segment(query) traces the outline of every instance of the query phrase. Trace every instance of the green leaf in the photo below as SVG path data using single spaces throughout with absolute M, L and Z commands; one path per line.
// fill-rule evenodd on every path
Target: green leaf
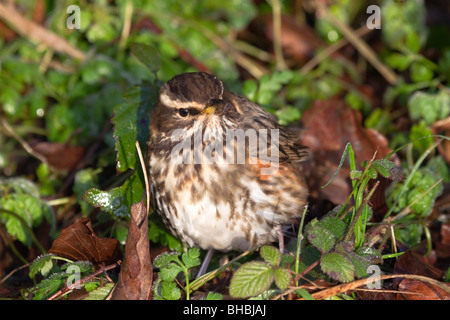
M 383 39 L 388 46 L 401 51 L 406 48 L 415 53 L 419 52 L 421 46 L 425 43 L 428 29 L 426 25 L 425 16 L 426 11 L 423 1 L 413 0 L 398 4 L 390 0 L 384 0 L 382 3 L 382 26 L 381 30 Z
M 267 262 L 273 266 L 277 266 L 279 265 L 281 260 L 281 256 L 280 251 L 275 247 L 266 245 L 261 247 L 260 252 L 261 257 Z
M 382 258 L 379 252 L 375 248 L 367 247 L 362 246 L 356 249 L 355 253 L 362 258 L 369 262 L 369 264 L 379 264 L 383 262 Z
M 316 300 L 313 297 L 306 289 L 302 288 L 294 291 L 294 295 L 295 294 L 299 296 L 300 296 L 306 300 Z
M 156 50 L 153 46 L 140 43 L 131 43 L 131 53 L 141 62 L 152 72 L 155 73 L 161 69 L 161 58 L 157 49 Z
M 110 282 L 98 287 L 93 288 L 93 284 L 92 287 L 86 288 L 85 284 L 86 292 L 87 290 L 88 292 L 88 296 L 83 300 L 102 300 L 106 299 L 111 291 L 114 287 L 115 283 Z M 92 289 L 89 292 L 88 289 Z
M 320 265 L 323 272 L 325 273 L 333 279 L 337 281 L 344 282 L 348 282 L 353 280 L 355 275 L 355 268 L 351 261 L 342 254 L 340 253 L 333 252 L 323 255 L 320 261 Z
M 117 160 L 117 170 L 122 173 L 128 169 L 135 169 L 138 165 L 138 158 L 135 143 L 136 139 L 140 144 L 141 148 L 144 149 L 148 136 L 149 115 L 154 104 L 156 103 L 159 89 L 155 84 L 147 84 L 142 86 L 129 89 L 123 96 L 126 102 L 120 104 L 115 107 L 113 111 L 114 137 L 116 142 Z
M 345 232 L 347 228 L 347 226 L 345 222 L 338 218 L 334 216 L 327 216 L 320 220 L 320 224 L 330 231 L 336 239 L 340 238 Z
M 291 277 L 289 272 L 287 269 L 279 267 L 280 268 L 276 268 L 275 271 L 274 278 L 276 286 L 281 290 L 285 290 L 289 286 L 291 279 Z
M 164 299 L 169 300 L 179 300 L 181 297 L 181 290 L 177 287 L 176 283 L 163 281 L 161 285 L 161 295 Z
M 36 258 L 33 262 L 30 267 L 29 276 L 30 278 L 34 278 L 37 273 L 40 272 L 43 276 L 47 276 L 53 268 L 54 264 L 53 263 L 54 255 L 52 254 L 45 254 Z
M 309 242 L 323 253 L 327 252 L 332 249 L 336 242 L 333 233 L 329 230 L 317 220 L 313 220 L 309 225 L 311 225 L 307 230 L 307 238 Z
M 27 194 L 16 194 L 12 193 L 0 198 L 0 207 L 12 212 L 15 214 L 3 213 L 0 210 L 0 221 L 6 221 L 5 224 L 7 231 L 13 236 L 27 246 L 31 246 L 31 239 L 30 228 L 39 225 L 45 216 L 47 220 L 52 221 L 52 217 L 51 208 L 44 202 L 38 198 Z
M 159 274 L 162 280 L 165 281 L 169 282 L 173 282 L 177 275 L 182 271 L 182 267 L 175 263 L 170 263 L 170 264 L 160 269 Z
M 361 178 L 362 176 L 362 171 L 358 170 L 352 170 L 350 173 L 350 177 L 352 180 L 356 180 Z
M 391 170 L 397 166 L 391 161 L 384 159 L 378 159 L 373 161 L 372 165 L 383 177 L 388 178 L 391 176 Z
M 230 287 L 230 295 L 237 298 L 245 298 L 257 295 L 263 292 L 269 288 L 273 281 L 274 273 L 272 266 L 264 262 L 257 261 L 253 261 L 244 264 L 236 270 L 231 280 Z
M 294 122 L 300 119 L 301 117 L 301 113 L 299 109 L 295 107 L 291 106 L 288 105 L 276 111 L 275 114 L 276 115 L 278 119 L 280 124 L 285 125 L 290 124 L 288 123 Z
M 182 260 L 186 268 L 189 269 L 193 267 L 198 266 L 201 264 L 199 257 L 200 256 L 200 252 L 199 248 L 190 248 L 187 254 L 185 253 L 182 254 Z
M 219 293 L 211 292 L 209 292 L 205 299 L 206 300 L 223 300 L 223 295 Z
M 48 278 L 43 280 L 39 284 L 34 287 L 35 291 L 34 295 L 33 300 L 43 300 L 49 297 L 54 293 L 56 292 L 64 285 L 66 276 L 65 273 L 55 273 Z
M 156 268 L 160 268 L 160 269 L 165 267 L 170 263 L 178 260 L 179 262 L 178 256 L 181 254 L 177 252 L 165 252 L 156 257 L 154 261 L 154 265 Z
M 89 189 L 83 196 L 82 199 L 86 201 L 95 207 L 100 207 L 105 211 L 117 217 L 126 217 L 130 215 L 130 209 L 132 204 L 140 202 L 144 192 L 144 188 L 139 171 L 135 171 L 125 182 L 121 187 L 114 188 L 108 191 L 103 191 L 96 188 Z
M 422 91 L 418 91 L 411 95 L 408 103 L 410 116 L 414 120 L 418 120 L 423 119 L 429 126 L 433 123 L 438 120 L 446 118 L 450 113 L 450 95 L 441 89 L 437 94 L 429 93 Z
M 411 71 L 411 78 L 413 82 L 423 82 L 430 81 L 432 80 L 434 76 L 434 72 L 424 64 L 418 61 L 414 61 L 411 66 L 410 73 Z

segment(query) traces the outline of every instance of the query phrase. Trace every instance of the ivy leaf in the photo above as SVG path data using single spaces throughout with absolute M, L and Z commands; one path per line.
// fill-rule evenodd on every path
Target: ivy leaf
M 332 278 L 337 281 L 344 282 L 348 282 L 353 280 L 355 275 L 355 268 L 351 261 L 342 254 L 340 253 L 333 252 L 324 255 L 321 257 L 320 264 L 322 271 Z
M 273 266 L 278 266 L 280 263 L 281 259 L 281 255 L 279 250 L 275 247 L 266 245 L 261 247 L 260 252 L 261 257 L 267 262 Z
M 231 280 L 230 287 L 230 295 L 237 298 L 246 298 L 251 296 L 255 296 L 263 292 L 269 288 L 273 281 L 274 273 L 272 266 L 264 262 L 258 261 L 253 261 L 244 264 L 236 270 Z

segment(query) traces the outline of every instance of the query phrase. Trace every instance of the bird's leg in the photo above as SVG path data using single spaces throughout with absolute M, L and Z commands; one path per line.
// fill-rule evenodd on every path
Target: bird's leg
M 278 235 L 279 249 L 281 253 L 284 253 L 284 240 L 283 227 L 281 224 L 278 229 Z
M 196 277 L 197 278 L 201 277 L 204 273 L 205 274 L 210 262 L 212 255 L 214 251 L 212 248 L 208 250 L 200 268 Z

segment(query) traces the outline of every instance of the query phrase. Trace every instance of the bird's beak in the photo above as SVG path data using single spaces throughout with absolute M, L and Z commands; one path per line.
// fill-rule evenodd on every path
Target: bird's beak
M 203 109 L 202 113 L 207 115 L 211 115 L 215 113 L 224 103 L 225 102 L 221 99 L 212 99 L 208 104 L 208 106 L 204 109 Z
M 216 106 L 210 106 L 206 108 L 201 111 L 202 114 L 211 115 L 215 113 Z

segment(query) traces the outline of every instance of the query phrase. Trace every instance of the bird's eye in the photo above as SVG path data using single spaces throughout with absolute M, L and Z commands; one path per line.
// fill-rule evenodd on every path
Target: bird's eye
M 189 110 L 187 109 L 181 108 L 183 109 L 180 109 L 178 110 L 179 114 L 181 117 L 185 117 L 189 115 Z

